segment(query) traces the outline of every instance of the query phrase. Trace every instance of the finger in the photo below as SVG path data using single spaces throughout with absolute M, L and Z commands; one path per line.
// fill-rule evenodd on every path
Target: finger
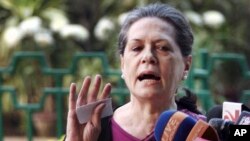
M 99 127 L 100 125 L 101 115 L 103 110 L 105 106 L 105 103 L 101 103 L 97 105 L 94 110 L 92 114 L 91 120 L 94 127 Z
M 110 83 L 107 83 L 104 87 L 102 92 L 100 96 L 100 99 L 103 99 L 108 98 L 111 92 L 112 87 Z
M 76 85 L 75 83 L 71 83 L 70 87 L 69 96 L 69 109 L 67 117 L 67 134 L 69 138 L 74 138 L 75 135 L 79 129 L 78 126 L 78 122 L 75 110 L 76 108 L 76 102 L 75 95 L 76 89 Z
M 101 76 L 100 75 L 96 75 L 95 78 L 95 80 L 91 90 L 89 93 L 87 100 L 88 104 L 89 102 L 93 102 L 96 101 L 96 98 L 99 92 L 100 87 L 101 83 Z
M 85 78 L 82 85 L 80 92 L 79 92 L 76 105 L 79 106 L 86 104 L 86 99 L 89 88 L 91 82 L 91 78 L 89 76 L 85 77 Z
M 76 103 L 75 96 L 76 88 L 76 84 L 75 83 L 71 83 L 70 87 L 69 96 L 69 110 L 72 110 L 76 109 Z

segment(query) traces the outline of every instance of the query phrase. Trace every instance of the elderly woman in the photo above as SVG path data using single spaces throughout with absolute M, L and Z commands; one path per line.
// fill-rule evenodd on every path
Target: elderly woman
M 76 116 L 76 107 L 109 97 L 111 86 L 109 83 L 105 85 L 99 97 L 98 94 L 101 82 L 101 76 L 97 75 L 93 83 L 93 88 L 89 90 L 91 80 L 90 76 L 85 78 L 80 91 L 75 101 L 76 85 L 71 83 L 69 98 L 69 109 L 67 121 L 67 141 L 131 141 L 154 141 L 154 128 L 159 115 L 164 111 L 171 109 L 179 110 L 180 109 L 196 118 L 201 116 L 194 105 L 195 101 L 188 101 L 190 98 L 190 94 L 183 99 L 184 103 L 175 99 L 177 90 L 183 80 L 185 80 L 191 65 L 192 58 L 191 53 L 193 41 L 193 36 L 190 27 L 182 14 L 177 10 L 169 5 L 161 4 L 152 4 L 134 10 L 129 14 L 122 27 L 119 36 L 119 48 L 122 77 L 125 81 L 130 93 L 130 101 L 124 105 L 115 110 L 112 116 L 101 119 L 100 116 L 105 104 L 101 103 L 97 105 L 92 113 L 91 119 L 86 124 L 80 125 Z

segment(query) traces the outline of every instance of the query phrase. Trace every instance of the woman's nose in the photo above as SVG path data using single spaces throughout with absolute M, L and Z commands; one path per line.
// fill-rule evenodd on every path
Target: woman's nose
M 142 59 L 142 63 L 156 64 L 157 62 L 156 56 L 154 54 L 151 50 L 148 50 L 144 52 Z

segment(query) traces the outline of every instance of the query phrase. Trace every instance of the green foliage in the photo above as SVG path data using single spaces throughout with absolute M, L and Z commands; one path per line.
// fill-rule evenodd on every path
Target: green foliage
M 52 0 L 54 1 L 46 0 L 1 0 L 0 3 L 2 7 L 10 11 L 13 16 L 19 17 L 23 19 L 34 15 L 38 15 L 43 11 L 50 7 L 57 7 L 62 4 L 62 1 L 60 0 Z

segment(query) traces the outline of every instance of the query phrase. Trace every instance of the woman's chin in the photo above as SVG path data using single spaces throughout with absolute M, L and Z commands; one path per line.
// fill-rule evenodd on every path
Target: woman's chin
M 140 97 L 143 98 L 154 98 L 158 97 L 162 95 L 162 92 L 158 90 L 160 89 L 155 89 L 145 88 L 146 89 L 142 89 L 136 93 L 135 94 Z

